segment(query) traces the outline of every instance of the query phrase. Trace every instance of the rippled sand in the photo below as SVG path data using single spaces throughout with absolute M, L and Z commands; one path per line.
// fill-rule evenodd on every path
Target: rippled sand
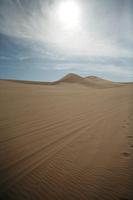
M 105 82 L 98 88 L 93 85 L 77 83 L 71 81 L 68 83 L 64 81 L 53 85 L 40 85 L 8 81 L 0 81 L 0 199 L 3 200 L 93 200 L 133 200 L 133 194 L 132 188 L 133 182 L 133 84 L 113 84 Z M 110 87 L 106 87 L 108 83 Z

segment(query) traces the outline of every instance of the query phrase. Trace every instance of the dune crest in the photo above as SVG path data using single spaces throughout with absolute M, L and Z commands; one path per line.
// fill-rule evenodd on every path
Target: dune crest
M 80 84 L 88 87 L 99 88 L 107 88 L 120 86 L 123 84 L 117 83 L 115 83 L 111 81 L 107 80 L 105 80 L 101 78 L 94 76 L 92 76 L 82 77 L 78 75 L 73 73 L 69 73 L 59 80 L 52 83 L 52 84 L 57 85 L 55 84 L 67 83 L 71 83 Z
M 69 73 L 60 79 L 56 81 L 50 82 L 44 82 L 34 81 L 18 80 L 5 80 L 8 81 L 13 82 L 26 84 L 41 85 L 45 85 L 49 86 L 56 85 L 67 84 L 71 84 L 72 87 L 72 84 L 80 85 L 91 88 L 95 88 L 99 89 L 110 88 L 124 86 L 128 85 L 133 84 L 132 82 L 126 83 L 113 82 L 109 80 L 106 80 L 102 78 L 95 76 L 91 76 L 83 77 L 73 73 Z

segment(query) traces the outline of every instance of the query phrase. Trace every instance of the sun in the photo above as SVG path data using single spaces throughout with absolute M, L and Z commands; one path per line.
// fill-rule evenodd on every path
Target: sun
M 65 1 L 61 2 L 58 8 L 58 17 L 62 25 L 65 29 L 74 29 L 78 27 L 79 26 L 80 18 L 80 8 L 77 2 L 71 0 L 69 1 Z

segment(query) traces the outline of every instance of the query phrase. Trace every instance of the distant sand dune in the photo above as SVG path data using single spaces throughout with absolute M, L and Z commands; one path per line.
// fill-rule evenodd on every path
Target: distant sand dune
M 81 85 L 86 86 L 87 86 L 100 89 L 101 88 L 108 88 L 124 86 L 133 84 L 133 83 L 124 83 L 114 82 L 107 80 L 94 76 L 82 77 L 76 74 L 72 73 L 71 73 L 69 74 L 68 74 L 59 80 L 51 82 L 42 82 L 32 81 L 18 80 L 20 81 L 16 80 L 5 80 L 7 81 L 19 83 L 29 84 L 36 85 L 51 85 L 51 86 L 65 83 L 68 84 L 68 83 Z
M 95 76 L 89 76 L 84 78 L 78 75 L 71 73 L 70 73 L 59 80 L 52 83 L 52 84 L 71 83 L 81 84 L 82 85 L 91 87 L 96 88 L 105 88 L 116 87 L 124 85 L 121 83 L 116 83 L 106 80 L 100 78 Z
M 0 118 L 0 199 L 5 200 L 74 200 L 118 200 L 122 199 L 133 200 L 133 194 L 132 190 L 133 180 L 133 88 L 133 84 L 115 83 L 98 78 L 93 76 L 84 78 L 74 74 L 69 74 L 60 80 L 53 83 L 41 83 L 21 81 L 0 81 L 0 109 L 1 113 Z

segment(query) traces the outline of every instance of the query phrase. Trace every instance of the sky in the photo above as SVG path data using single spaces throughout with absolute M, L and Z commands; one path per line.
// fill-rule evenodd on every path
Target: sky
M 114 81 L 133 81 L 133 9 L 133 0 L 29 0 L 0 0 L 0 79 L 18 79 L 25 80 L 48 81 L 53 81 L 58 79 L 68 73 L 76 73 L 82 76 L 89 76 L 93 75 Z

